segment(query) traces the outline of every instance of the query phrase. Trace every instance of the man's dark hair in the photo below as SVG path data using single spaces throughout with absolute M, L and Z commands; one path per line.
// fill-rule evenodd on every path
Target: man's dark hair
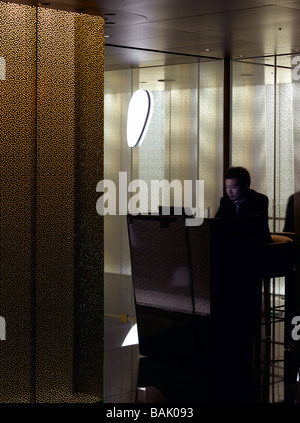
M 228 170 L 225 177 L 227 179 L 237 179 L 240 184 L 243 185 L 249 185 L 250 187 L 251 180 L 249 172 L 246 168 L 240 167 L 232 167 L 228 169 Z

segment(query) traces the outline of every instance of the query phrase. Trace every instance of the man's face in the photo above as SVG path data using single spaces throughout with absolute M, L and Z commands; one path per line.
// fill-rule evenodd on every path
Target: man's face
M 237 200 L 241 199 L 245 194 L 248 187 L 240 184 L 236 178 L 234 179 L 226 179 L 225 182 L 225 186 L 226 192 L 230 200 L 236 201 Z

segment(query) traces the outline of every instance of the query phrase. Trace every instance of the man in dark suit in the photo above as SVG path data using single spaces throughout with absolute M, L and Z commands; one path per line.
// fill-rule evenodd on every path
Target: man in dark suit
M 221 198 L 220 205 L 215 217 L 218 218 L 233 218 L 240 217 L 257 216 L 261 218 L 259 221 L 260 222 L 259 227 L 256 227 L 260 234 L 262 242 L 272 242 L 268 222 L 268 209 L 269 201 L 267 196 L 250 189 L 251 180 L 250 175 L 248 170 L 242 167 L 231 167 L 227 172 L 225 178 L 225 185 L 226 195 Z
M 286 211 L 285 225 L 284 226 L 283 232 L 295 232 L 300 233 L 300 218 L 298 217 L 300 214 L 300 190 L 289 197 L 287 206 Z
M 248 170 L 242 167 L 232 167 L 226 172 L 225 182 L 226 196 L 222 197 L 221 199 L 219 208 L 215 217 L 220 218 L 228 218 L 248 216 L 258 216 L 262 218 L 267 225 L 268 223 L 268 197 L 250 188 L 251 179 Z

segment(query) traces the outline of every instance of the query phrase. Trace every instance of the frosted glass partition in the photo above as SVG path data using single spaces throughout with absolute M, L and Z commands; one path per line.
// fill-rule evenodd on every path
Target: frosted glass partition
M 295 85 L 291 78 L 291 68 L 280 67 L 280 60 L 277 60 L 277 75 L 276 98 L 276 122 L 275 153 L 275 166 L 274 170 L 275 192 L 274 201 L 275 199 L 274 214 L 276 219 L 275 230 L 279 231 L 283 229 L 285 215 L 288 198 L 295 190 L 295 183 L 297 179 L 297 173 L 294 164 L 295 157 L 294 152 L 294 144 L 298 142 L 294 138 L 294 127 L 297 126 L 299 117 L 295 115 L 293 108 L 293 85 Z
M 300 169 L 299 164 L 300 158 L 299 139 L 300 131 L 299 118 L 300 114 L 299 101 L 299 81 L 293 77 L 293 69 L 290 55 L 257 59 L 250 61 L 233 63 L 232 112 L 232 147 L 231 156 L 232 164 L 244 166 L 249 169 L 252 179 L 252 188 L 267 195 L 269 199 L 269 226 L 271 231 L 281 232 L 284 227 L 286 209 L 289 196 L 300 189 Z M 284 296 L 284 278 L 275 278 L 275 292 Z
M 193 187 L 190 206 L 196 207 L 195 188 L 196 180 L 204 180 L 204 206 L 207 214 L 214 215 L 217 209 L 222 192 L 223 158 L 223 61 L 215 61 L 143 68 L 130 70 L 111 71 L 105 72 L 105 166 L 104 170 L 105 178 L 118 182 L 119 171 L 127 172 L 129 182 L 133 180 L 143 180 L 149 189 L 140 195 L 140 211 L 157 211 L 157 205 L 152 201 L 151 180 L 179 181 L 183 187 L 184 180 L 192 181 Z M 105 216 L 105 272 L 126 274 L 130 273 L 130 261 L 128 247 L 127 229 L 124 216 Z M 126 123 L 128 106 L 132 93 L 139 89 L 151 90 L 154 98 L 154 111 L 147 135 L 141 147 L 129 149 L 126 142 Z M 167 204 L 169 198 L 161 191 L 159 203 Z M 178 205 L 172 188 L 170 194 L 170 204 Z
M 126 138 L 126 125 L 128 105 L 132 94 L 132 74 L 131 70 L 123 70 L 119 71 L 105 72 L 105 89 L 104 102 L 105 106 L 104 117 L 104 178 L 113 181 L 118 189 L 119 187 L 119 172 L 127 172 L 129 181 L 131 178 L 131 150 L 127 147 Z M 104 243 L 105 247 L 104 252 L 105 272 L 120 274 L 126 274 L 130 273 L 130 264 L 126 221 L 125 216 L 113 215 L 107 214 L 104 219 Z
M 171 182 L 179 179 L 182 185 L 184 180 L 196 180 L 198 176 L 197 160 L 198 156 L 198 135 L 197 131 L 198 123 L 198 98 L 197 94 L 198 82 L 198 63 L 192 64 L 168 66 L 161 69 L 162 75 L 153 81 L 152 78 L 147 85 L 147 89 L 153 91 L 155 104 L 153 117 L 148 133 L 141 148 L 133 150 L 134 162 L 133 177 L 145 180 L 150 187 L 151 180 L 160 180 L 165 179 Z M 138 70 L 142 81 L 149 80 L 150 68 Z M 174 197 L 173 191 L 171 191 L 170 204 L 181 205 Z M 169 199 L 162 194 L 161 203 L 167 205 Z M 157 205 L 152 205 L 152 209 L 157 210 Z M 181 195 L 181 204 L 184 199 Z
M 210 213 L 210 217 L 214 217 L 219 205 L 220 198 L 223 194 L 223 97 L 223 62 L 208 62 L 201 64 L 201 69 L 199 77 L 199 84 L 200 88 L 199 92 L 198 125 L 199 147 L 198 160 L 199 178 L 204 180 L 205 184 L 205 207 Z
M 273 198 L 272 185 L 268 186 L 267 168 L 269 170 L 269 165 L 273 166 L 273 151 L 268 149 L 268 140 L 273 139 L 273 85 L 265 85 L 265 67 L 260 65 L 245 63 L 239 63 L 233 62 L 232 111 L 232 165 L 237 166 L 243 166 L 247 168 L 251 174 L 252 180 L 252 187 L 257 191 L 271 194 L 270 198 Z
M 244 166 L 249 169 L 252 179 L 252 187 L 258 191 L 266 194 L 269 198 L 270 230 L 281 231 L 283 228 L 287 201 L 289 196 L 295 191 L 299 189 L 299 99 L 299 82 L 292 77 L 291 55 L 283 56 L 264 58 L 246 62 L 233 62 L 232 110 L 232 164 Z

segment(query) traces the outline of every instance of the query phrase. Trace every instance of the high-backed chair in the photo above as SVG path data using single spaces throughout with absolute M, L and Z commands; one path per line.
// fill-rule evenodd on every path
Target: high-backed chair
M 196 355 L 196 337 L 193 320 L 194 308 L 192 289 L 192 280 L 185 224 L 183 217 L 153 216 L 132 216 L 128 215 L 128 225 L 132 273 L 140 351 L 142 355 L 161 358 L 166 357 L 171 360 L 176 360 Z
M 205 219 L 201 226 L 185 226 L 185 216 L 175 216 L 127 215 L 128 225 L 133 283 L 139 340 L 140 354 L 148 357 L 175 363 L 186 363 L 209 368 L 213 387 L 221 388 L 224 396 L 241 395 L 247 397 L 246 381 L 252 380 L 255 346 L 260 342 L 261 293 L 261 283 L 255 267 L 257 260 L 259 238 L 256 218 L 226 219 Z

